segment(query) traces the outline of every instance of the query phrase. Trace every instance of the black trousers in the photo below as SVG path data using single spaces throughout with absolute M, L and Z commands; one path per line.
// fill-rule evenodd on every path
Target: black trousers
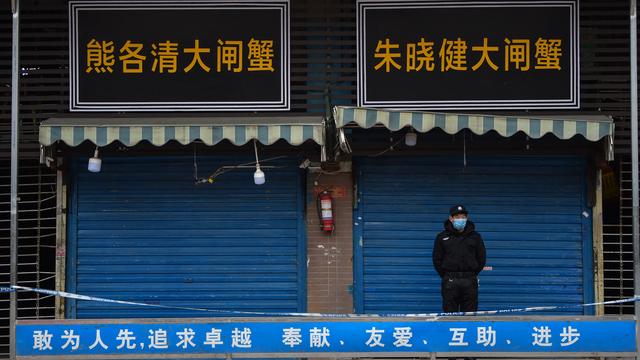
M 445 312 L 462 312 L 477 311 L 478 307 L 478 282 L 476 276 L 460 277 L 453 277 L 445 276 L 442 281 L 441 292 L 442 296 L 443 310 Z M 455 358 L 449 358 L 449 360 L 455 360 Z M 473 358 L 464 358 L 466 359 L 473 360 Z
M 442 281 L 441 292 L 442 296 L 443 310 L 445 312 L 460 312 L 477 311 L 478 307 L 478 282 L 476 276 L 462 277 L 453 277 L 445 276 Z

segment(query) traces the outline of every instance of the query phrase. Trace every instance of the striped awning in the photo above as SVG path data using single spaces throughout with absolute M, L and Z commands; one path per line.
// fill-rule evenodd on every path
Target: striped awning
M 532 138 L 539 138 L 550 132 L 560 139 L 569 139 L 578 134 L 590 141 L 597 141 L 608 135 L 613 140 L 614 124 L 612 118 L 607 116 L 576 116 L 540 117 L 483 115 L 425 112 L 391 111 L 367 108 L 345 107 L 340 106 L 334 108 L 337 127 L 343 127 L 348 124 L 354 123 L 363 128 L 369 128 L 379 124 L 384 126 L 393 131 L 409 126 L 420 132 L 426 132 L 435 128 L 439 128 L 450 134 L 454 134 L 463 129 L 468 129 L 476 134 L 481 135 L 493 130 L 505 137 L 509 137 L 521 131 Z
M 301 117 L 252 117 L 242 118 L 238 117 L 224 118 L 201 117 L 187 118 L 52 118 L 45 121 L 40 125 L 39 139 L 41 144 L 47 146 L 59 141 L 63 142 L 70 146 L 76 146 L 88 140 L 98 146 L 105 146 L 117 141 L 126 146 L 133 146 L 145 140 L 156 146 L 161 146 L 169 141 L 174 140 L 182 144 L 187 144 L 197 140 L 209 145 L 214 145 L 225 139 L 236 145 L 242 145 L 254 139 L 266 145 L 272 144 L 282 138 L 292 145 L 299 145 L 310 139 L 323 146 L 323 125 L 321 117 L 303 116 Z

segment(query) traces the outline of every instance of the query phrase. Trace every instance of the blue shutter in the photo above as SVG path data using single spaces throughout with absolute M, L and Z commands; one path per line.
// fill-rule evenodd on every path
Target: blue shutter
M 281 161 L 278 169 L 265 169 L 267 183 L 261 186 L 253 184 L 253 169 L 240 169 L 224 173 L 215 184 L 194 185 L 192 157 L 146 158 L 104 158 L 102 173 L 94 174 L 86 171 L 86 161 L 75 163 L 72 178 L 69 224 L 69 244 L 67 288 L 71 291 L 86 295 L 174 306 L 183 306 L 227 310 L 274 312 L 305 311 L 305 231 L 302 215 L 301 181 L 297 164 L 293 159 Z M 68 316 L 78 318 L 180 317 L 208 316 L 213 314 L 189 311 L 118 305 L 97 302 L 69 301 Z M 198 160 L 200 176 L 207 176 L 221 165 L 235 165 L 251 159 L 209 158 Z
M 461 157 L 390 157 L 361 159 L 358 170 L 359 200 L 356 211 L 355 286 L 357 311 L 367 313 L 390 313 L 441 312 L 440 279 L 433 268 L 431 255 L 435 237 L 442 229 L 450 206 L 456 203 L 465 204 L 484 239 L 488 255 L 487 265 L 494 270 L 481 272 L 479 304 L 481 310 L 505 309 L 546 305 L 577 305 L 593 300 L 591 228 L 590 210 L 586 208 L 586 175 L 584 159 L 575 157 L 470 157 L 465 169 Z M 555 311 L 564 314 L 583 314 L 580 307 Z

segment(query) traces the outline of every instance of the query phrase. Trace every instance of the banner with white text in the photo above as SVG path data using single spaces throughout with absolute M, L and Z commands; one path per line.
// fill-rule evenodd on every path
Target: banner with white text
M 17 353 L 19 358 L 40 357 L 60 358 L 114 356 L 148 355 L 148 357 L 191 357 L 195 355 L 256 354 L 292 357 L 310 354 L 317 356 L 361 353 L 370 356 L 385 354 L 408 356 L 426 352 L 451 353 L 631 353 L 636 350 L 635 325 L 634 320 L 612 320 L 536 318 L 517 320 L 454 320 L 413 320 L 397 318 L 377 321 L 339 320 L 272 318 L 268 321 L 243 320 L 236 318 L 222 321 L 214 319 L 130 320 L 24 321 L 17 325 Z

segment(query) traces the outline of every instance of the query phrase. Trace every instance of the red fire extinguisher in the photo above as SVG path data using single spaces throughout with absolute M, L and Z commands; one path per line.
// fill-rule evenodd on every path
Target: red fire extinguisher
M 324 190 L 318 194 L 317 199 L 317 204 L 318 212 L 320 219 L 320 224 L 321 230 L 328 234 L 332 233 L 334 229 L 333 206 L 333 198 L 328 190 Z

